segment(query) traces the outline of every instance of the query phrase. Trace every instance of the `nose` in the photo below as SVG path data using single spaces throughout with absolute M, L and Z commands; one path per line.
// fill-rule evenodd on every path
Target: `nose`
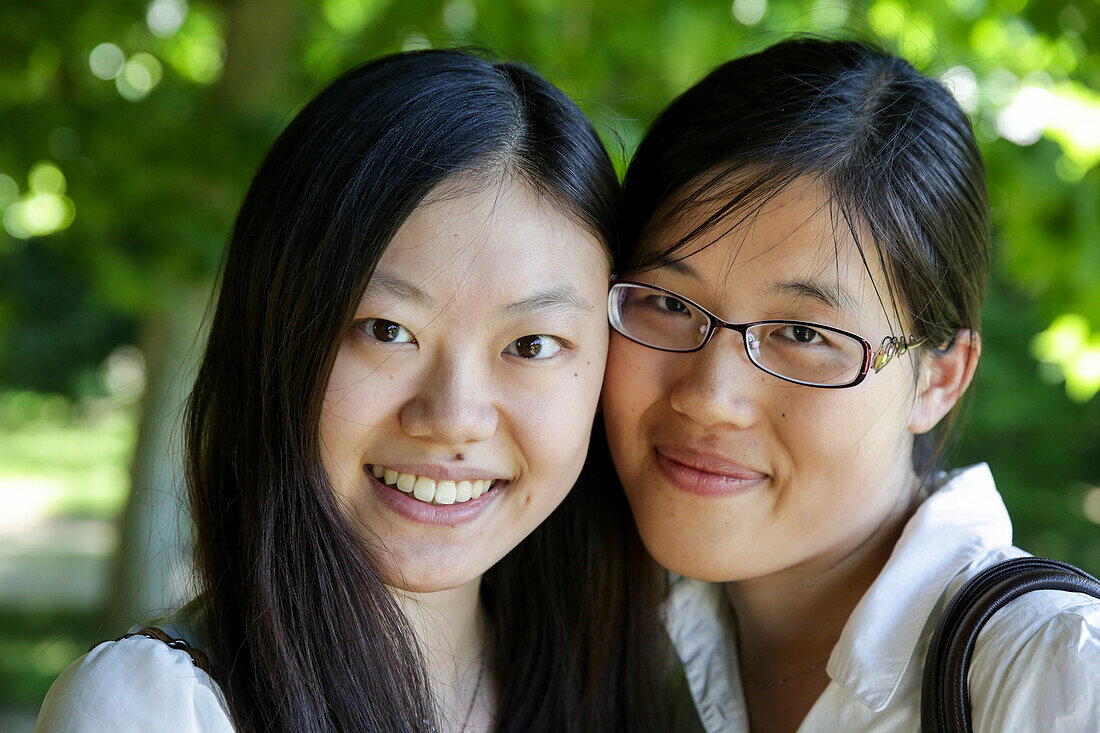
M 401 425 L 407 434 L 442 445 L 451 446 L 487 440 L 496 433 L 498 421 L 498 412 L 492 401 L 489 381 L 470 361 L 452 356 L 438 360 L 433 364 L 411 398 L 403 404 L 400 413 Z
M 681 355 L 689 362 L 677 376 L 670 394 L 670 401 L 673 409 L 699 423 L 707 426 L 724 424 L 741 427 L 751 424 L 759 412 L 754 393 L 766 375 L 749 361 L 739 333 L 721 328 L 703 350 Z

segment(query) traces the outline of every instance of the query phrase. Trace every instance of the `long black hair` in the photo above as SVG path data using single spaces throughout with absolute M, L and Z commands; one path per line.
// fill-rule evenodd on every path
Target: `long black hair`
M 815 178 L 829 194 L 839 225 L 848 227 L 863 257 L 877 259 L 887 275 L 888 298 L 896 316 L 904 308 L 915 334 L 932 348 L 949 346 L 960 329 L 978 330 L 988 265 L 989 213 L 983 162 L 967 117 L 942 83 L 921 73 L 903 59 L 865 42 L 792 37 L 757 53 L 724 63 L 680 96 L 655 120 L 630 164 L 624 184 L 624 244 L 616 269 L 643 268 L 675 257 L 718 224 L 732 228 L 752 217 L 764 203 L 799 177 Z M 648 251 L 643 245 L 649 232 L 704 202 L 722 202 L 715 213 L 667 251 Z M 926 478 L 935 470 L 948 420 L 935 431 L 915 437 L 912 464 L 917 475 Z
M 359 299 L 393 234 L 430 191 L 448 179 L 507 175 L 532 187 L 611 248 L 618 239 L 619 185 L 609 158 L 588 121 L 566 95 L 522 65 L 489 62 L 459 51 L 423 51 L 385 57 L 352 70 L 328 86 L 298 114 L 274 144 L 247 193 L 232 234 L 207 347 L 188 406 L 186 426 L 188 485 L 197 532 L 196 561 L 204 602 L 201 629 L 234 722 L 241 731 L 430 731 L 436 714 L 417 642 L 384 582 L 380 564 L 340 510 L 322 463 L 318 429 L 327 378 Z M 597 433 L 580 483 L 546 522 L 485 576 L 483 597 L 490 626 L 490 657 L 499 695 L 498 731 L 637 731 L 657 729 L 654 652 L 658 630 L 656 614 L 629 602 L 630 595 L 658 589 L 659 577 L 643 555 L 622 496 L 608 487 L 606 449 Z

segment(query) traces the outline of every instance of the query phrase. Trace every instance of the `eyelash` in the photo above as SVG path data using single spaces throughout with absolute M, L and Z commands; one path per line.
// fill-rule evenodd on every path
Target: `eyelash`
M 366 338 L 376 343 L 385 344 L 393 344 L 416 343 L 416 339 L 408 328 L 398 323 L 380 318 L 369 318 L 357 321 L 353 324 L 354 328 L 362 332 Z M 390 326 L 394 326 L 403 331 L 410 337 L 408 341 L 396 341 L 392 340 L 388 341 L 379 338 L 368 330 L 371 323 L 376 324 L 387 324 Z
M 527 334 L 514 340 L 507 345 L 502 353 L 517 357 L 523 361 L 548 361 L 554 358 L 562 351 L 573 351 L 575 347 L 572 343 L 564 339 L 548 334 Z M 357 321 L 352 325 L 372 342 L 380 344 L 396 344 L 417 343 L 415 337 L 408 328 L 396 322 L 380 318 L 370 318 Z M 543 357 L 526 357 L 508 350 L 522 340 L 532 338 L 539 338 L 546 339 L 557 345 L 558 350 L 549 356 Z M 391 340 L 387 341 L 377 337 L 372 331 L 371 324 L 395 327 L 408 335 L 409 339 L 405 341 Z
M 555 358 L 559 353 L 572 351 L 574 348 L 573 344 L 563 339 L 547 334 L 528 334 L 510 342 L 503 353 L 515 356 L 524 361 L 549 361 Z M 525 357 L 507 350 L 524 339 L 530 339 L 532 338 L 540 338 L 545 339 L 557 345 L 558 350 L 549 356 L 545 357 Z

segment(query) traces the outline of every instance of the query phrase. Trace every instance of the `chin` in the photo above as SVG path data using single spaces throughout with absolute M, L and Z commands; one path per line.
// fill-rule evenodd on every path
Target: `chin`
M 387 584 L 393 589 L 407 593 L 423 594 L 441 592 L 462 586 L 477 577 L 460 580 L 442 578 L 410 579 L 406 577 Z
M 735 574 L 727 568 L 699 562 L 699 556 L 673 550 L 667 553 L 660 552 L 658 548 L 652 548 L 646 543 L 647 548 L 658 564 L 677 575 L 701 581 L 720 583 L 738 579 Z
M 737 563 L 733 552 L 727 552 L 720 542 L 707 542 L 706 532 L 667 532 L 670 519 L 667 515 L 653 517 L 648 522 L 639 516 L 637 524 L 642 541 L 649 553 L 658 564 L 677 575 L 706 582 L 727 582 L 745 579 L 754 575 L 749 563 Z
M 431 593 L 457 588 L 480 578 L 489 568 L 482 563 L 462 562 L 463 557 L 468 560 L 477 555 L 471 550 L 455 550 L 445 558 L 430 556 L 423 556 L 413 559 L 395 554 L 393 561 L 396 567 L 387 573 L 387 585 L 402 591 L 414 593 Z
M 412 593 L 431 593 L 445 591 L 462 586 L 481 577 L 482 573 L 454 573 L 424 572 L 412 571 L 401 575 L 391 576 L 387 581 L 387 585 L 397 590 Z

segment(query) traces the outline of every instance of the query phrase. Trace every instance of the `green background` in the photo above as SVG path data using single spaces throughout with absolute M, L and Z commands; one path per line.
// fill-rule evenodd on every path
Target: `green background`
M 93 640 L 117 631 L 117 615 L 143 542 L 127 539 L 142 494 L 129 489 L 156 484 L 135 458 L 170 450 L 156 426 L 172 420 L 194 359 L 196 332 L 233 216 L 262 154 L 297 109 L 337 73 L 364 59 L 404 48 L 467 45 L 530 64 L 574 96 L 597 124 L 621 170 L 656 111 L 715 64 L 797 32 L 881 37 L 930 75 L 942 77 L 972 116 L 987 162 L 995 225 L 995 262 L 984 320 L 984 353 L 976 386 L 949 463 L 989 462 L 1015 522 L 1017 543 L 1032 552 L 1063 558 L 1100 573 L 1100 323 L 1100 8 L 1096 0 L 943 0 L 853 2 L 638 0 L 492 0 L 238 0 L 234 2 L 25 0 L 0 6 L 0 515 L 0 712 L 0 728 L 26 726 L 53 677 Z

